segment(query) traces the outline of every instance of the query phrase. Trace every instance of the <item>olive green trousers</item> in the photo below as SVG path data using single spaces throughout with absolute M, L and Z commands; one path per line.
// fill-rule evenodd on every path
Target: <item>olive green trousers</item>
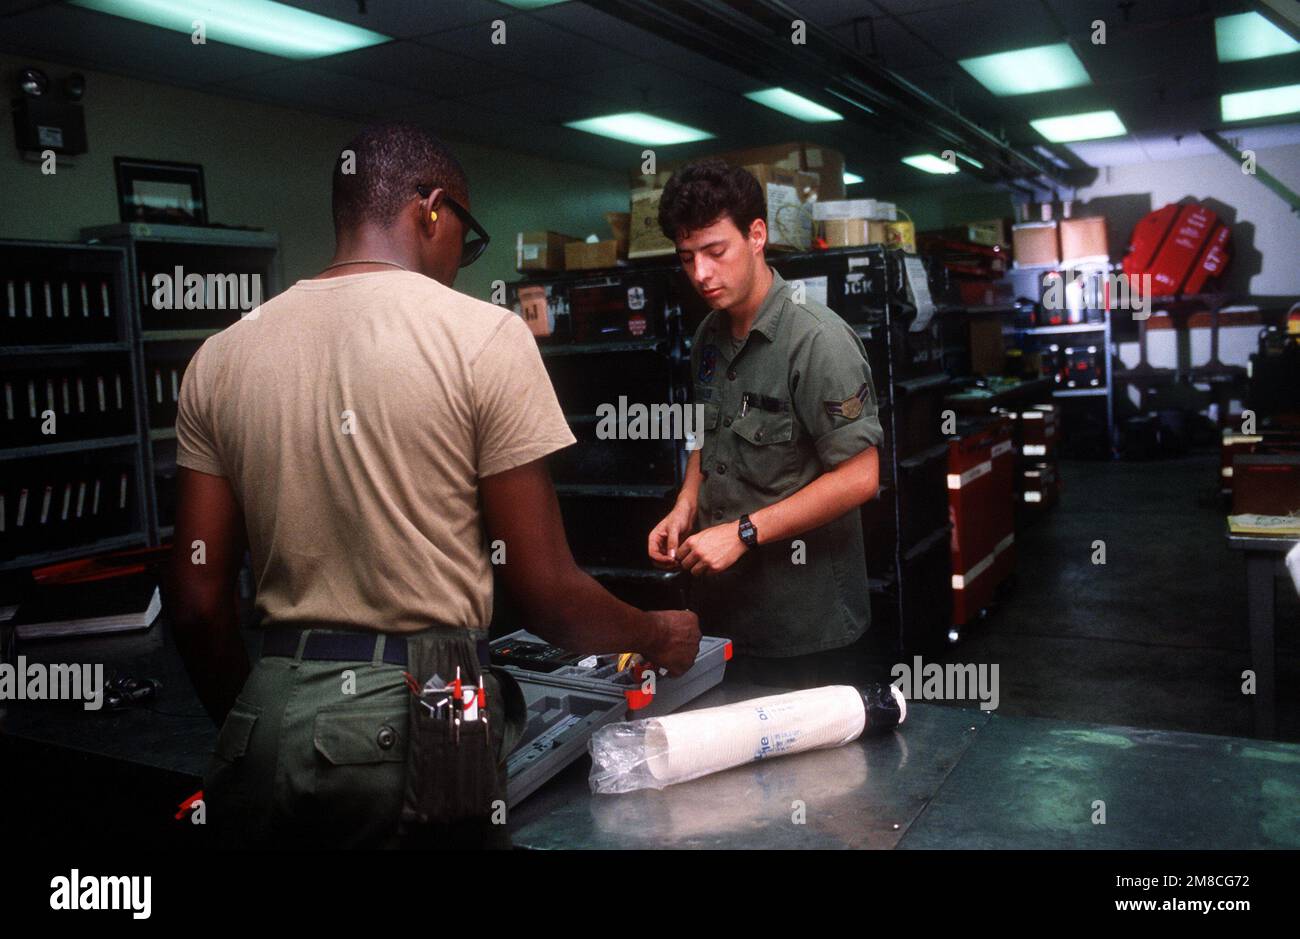
M 521 728 L 506 718 L 505 688 L 497 674 L 486 672 L 491 753 L 496 753 L 498 779 L 483 794 L 483 815 L 424 830 L 416 841 L 399 832 L 405 790 L 412 696 L 403 679 L 403 667 L 385 663 L 379 651 L 372 662 L 305 661 L 298 656 L 263 656 L 256 664 L 222 727 L 203 785 L 208 828 L 220 848 L 287 848 L 510 847 L 504 804 L 506 756 L 517 741 Z M 457 665 L 465 682 L 475 682 L 480 669 L 473 639 L 445 630 L 429 631 L 407 639 L 427 643 L 420 661 L 431 662 L 444 679 L 454 679 Z

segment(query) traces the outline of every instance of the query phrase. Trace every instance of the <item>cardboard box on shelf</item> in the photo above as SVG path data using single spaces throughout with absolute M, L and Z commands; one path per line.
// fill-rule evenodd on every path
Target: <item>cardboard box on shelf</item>
M 559 271 L 565 268 L 565 245 L 576 238 L 551 231 L 518 232 L 516 240 L 516 270 L 521 272 L 530 271 Z
M 1006 350 L 1001 317 L 998 313 L 970 315 L 967 320 L 968 324 L 971 370 L 973 374 L 988 376 L 999 375 L 1005 370 Z
M 1009 247 L 1011 243 L 1009 223 L 1007 219 L 998 218 L 986 220 L 967 222 L 964 226 L 967 239 L 974 243 L 992 247 L 999 246 Z
M 744 167 L 753 174 L 763 189 L 767 205 L 768 246 L 772 248 L 805 251 L 811 248 L 812 228 L 812 206 L 817 202 L 819 181 L 816 174 L 768 165 L 748 165 Z
M 1012 235 L 1014 263 L 1016 267 L 1048 265 L 1059 265 L 1061 261 L 1058 224 L 1056 221 L 1019 223 L 1013 226 Z
M 517 314 L 526 322 L 535 337 L 547 337 L 553 334 L 555 327 L 555 308 L 551 301 L 548 288 L 544 285 L 526 285 L 518 288 Z
M 898 247 L 909 253 L 916 253 L 917 249 L 916 242 L 916 235 L 914 223 L 908 217 L 903 220 L 886 223 L 886 243 L 891 246 Z
M 565 245 L 565 270 L 589 270 L 615 267 L 621 257 L 625 256 L 625 251 L 621 250 L 623 246 L 616 239 L 593 242 L 574 241 Z
M 812 208 L 814 221 L 834 219 L 859 219 L 877 221 L 894 221 L 898 218 L 895 204 L 872 199 L 826 200 L 819 198 Z
M 856 246 L 887 243 L 887 222 L 856 218 L 830 218 L 813 221 L 814 242 L 818 247 L 831 248 Z
M 658 219 L 659 200 L 662 194 L 662 188 L 635 190 L 631 194 L 631 208 L 629 228 L 629 242 L 627 255 L 630 259 L 671 255 L 675 253 L 675 244 L 663 235 L 660 229 Z
M 1109 261 L 1109 250 L 1105 217 L 1100 216 L 1063 219 L 1060 223 L 1060 250 L 1063 263 L 1070 264 L 1082 261 Z
M 616 241 L 620 244 L 622 255 L 626 256 L 629 239 L 630 213 L 626 212 L 607 212 L 603 214 Z
M 660 171 L 652 175 L 642 175 L 639 169 L 632 174 L 632 188 L 637 190 L 663 187 L 674 170 L 688 162 L 695 162 L 701 159 L 720 159 L 733 165 L 749 167 L 756 165 L 774 166 L 782 169 L 811 172 L 818 176 L 818 198 L 825 200 L 838 200 L 844 197 L 844 159 L 842 153 L 837 150 L 810 142 L 791 142 L 707 155 L 687 160 L 660 164 Z

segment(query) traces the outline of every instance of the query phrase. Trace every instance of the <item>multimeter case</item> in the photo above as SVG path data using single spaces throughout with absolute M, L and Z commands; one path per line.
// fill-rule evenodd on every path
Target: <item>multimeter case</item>
M 527 724 L 519 743 L 507 759 L 507 806 L 518 804 L 587 751 L 587 741 L 597 729 L 612 722 L 667 715 L 721 682 L 732 651 L 729 639 L 702 636 L 695 664 L 685 674 L 675 677 L 656 676 L 654 695 L 641 692 L 641 671 L 634 667 L 618 673 L 615 655 L 600 656 L 597 667 L 583 667 L 575 664 L 588 658 L 563 652 L 523 629 L 491 641 L 493 664 L 507 670 L 523 690 L 527 708 Z

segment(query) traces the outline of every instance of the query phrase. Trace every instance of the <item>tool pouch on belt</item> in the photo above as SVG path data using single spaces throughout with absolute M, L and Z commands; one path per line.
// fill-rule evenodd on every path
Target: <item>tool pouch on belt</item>
M 405 794 L 401 817 L 402 836 L 410 843 L 418 842 L 423 831 L 475 820 L 486 822 L 503 817 L 506 794 L 504 760 L 521 736 L 526 716 L 521 689 L 506 673 L 479 665 L 474 640 L 427 634 L 408 636 L 408 671 L 421 686 L 436 673 L 449 683 L 455 678 L 459 666 L 462 683 L 475 686 L 485 669 L 488 720 L 461 721 L 458 731 L 441 713 L 433 713 L 417 695 L 409 694 L 409 741 L 407 753 Z

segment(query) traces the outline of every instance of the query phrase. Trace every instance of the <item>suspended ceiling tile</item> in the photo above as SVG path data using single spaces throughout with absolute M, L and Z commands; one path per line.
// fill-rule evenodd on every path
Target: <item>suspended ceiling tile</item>
M 252 76 L 224 83 L 216 88 L 287 106 L 311 110 L 324 110 L 370 118 L 393 119 L 423 105 L 429 96 L 412 90 L 374 82 L 325 70 L 311 65 L 295 65 L 257 76 Z
M 617 102 L 593 92 L 585 92 L 551 83 L 535 82 L 522 88 L 514 87 L 467 95 L 456 101 L 472 108 L 480 107 L 495 112 L 520 117 L 528 117 L 543 124 L 558 124 L 618 110 Z
M 437 97 L 452 97 L 509 86 L 521 86 L 527 81 L 524 77 L 503 68 L 487 66 L 477 61 L 410 41 L 403 40 L 316 60 L 314 64 L 327 71 L 354 76 L 373 82 L 422 91 Z
M 490 24 L 478 24 L 423 37 L 418 41 L 424 45 L 478 61 L 488 67 L 500 67 L 539 78 L 593 72 L 618 66 L 627 61 L 627 53 L 591 39 L 560 29 L 534 17 L 515 16 L 503 18 L 504 33 L 497 32 Z M 493 38 L 504 35 L 504 42 L 494 43 Z
M 58 3 L 41 7 L 0 19 L 0 48 L 94 69 L 183 84 L 211 82 L 280 68 L 292 60 L 214 42 L 195 44 L 187 34 Z
M 278 0 L 312 12 L 376 31 L 394 38 L 407 38 L 491 20 L 514 11 L 491 0 L 367 0 L 365 14 L 359 12 L 357 0 Z
M 651 59 L 673 53 L 678 47 L 654 34 L 624 21 L 616 17 L 580 3 L 569 2 L 538 10 L 531 16 L 553 26 L 602 43 L 627 53 L 643 58 Z
M 969 3 L 905 15 L 899 18 L 908 28 L 924 37 L 928 43 L 952 59 L 957 59 L 1062 41 L 1064 37 L 1058 18 L 1052 15 L 1039 0 L 975 0 Z

